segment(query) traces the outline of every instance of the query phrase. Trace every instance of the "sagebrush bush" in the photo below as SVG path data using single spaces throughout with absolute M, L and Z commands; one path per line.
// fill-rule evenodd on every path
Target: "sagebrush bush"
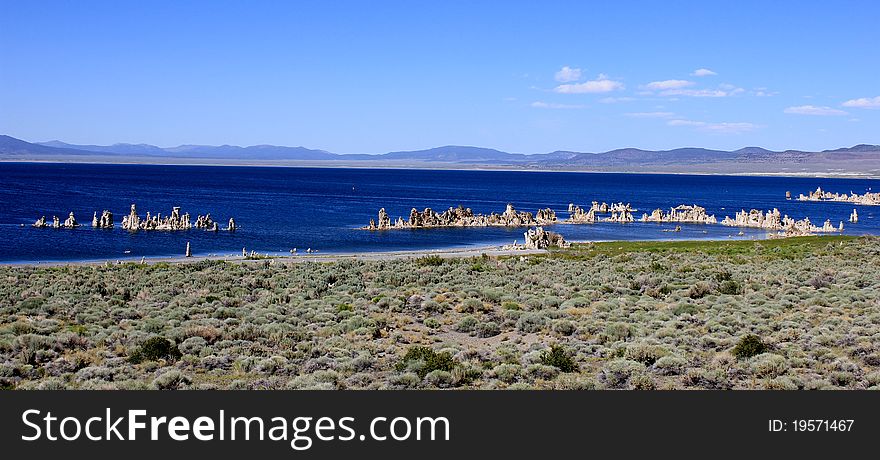
M 579 368 L 566 350 L 562 347 L 558 345 L 554 345 L 548 350 L 543 352 L 540 356 L 541 363 L 545 365 L 554 367 L 563 372 L 574 372 Z
M 732 352 L 734 356 L 741 359 L 750 358 L 761 354 L 767 352 L 767 347 L 763 341 L 758 336 L 753 334 L 749 334 L 741 338 L 733 349 Z
M 438 353 L 428 347 L 415 346 L 409 349 L 396 366 L 398 371 L 409 371 L 414 372 L 422 379 L 429 373 L 437 370 L 449 372 L 453 370 L 455 363 L 450 354 L 445 352 Z
M 154 337 L 147 340 L 128 356 L 131 363 L 138 364 L 145 361 L 154 361 L 162 359 L 171 360 L 179 359 L 182 355 L 178 347 L 173 344 L 168 340 L 162 337 Z

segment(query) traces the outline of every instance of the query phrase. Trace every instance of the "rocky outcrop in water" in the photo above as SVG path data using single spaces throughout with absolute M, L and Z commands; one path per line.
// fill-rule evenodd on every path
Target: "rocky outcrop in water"
M 107 210 L 103 210 L 101 215 L 99 218 L 96 211 L 93 215 L 92 227 L 97 228 L 101 228 L 106 229 L 114 227 L 113 218 L 113 214 Z
M 555 211 L 549 208 L 543 208 L 545 209 L 540 209 L 536 212 L 535 217 L 536 221 L 540 222 L 543 224 L 548 224 L 557 222 L 557 217 Z
M 216 224 L 211 217 L 210 213 L 203 216 L 198 214 L 195 224 L 195 227 L 199 229 L 212 230 L 216 230 Z M 178 207 L 174 209 L 179 209 Z M 187 219 L 188 221 L 188 214 Z
M 656 209 L 649 215 L 644 213 L 639 221 L 643 222 L 661 222 L 714 224 L 718 222 L 715 216 L 707 214 L 705 208 L 695 205 L 680 205 L 669 209 L 671 210 L 666 214 L 662 209 Z
M 39 228 L 46 228 L 51 227 L 57 229 L 72 229 L 81 226 L 76 219 L 73 212 L 70 212 L 67 219 L 62 223 L 59 217 L 53 216 L 51 224 L 47 222 L 46 216 L 42 216 L 32 224 L 32 227 Z
M 597 205 L 597 202 L 593 202 L 593 206 L 587 211 L 577 205 L 570 203 L 568 207 L 569 217 L 566 222 L 573 223 L 595 223 L 597 219 L 595 209 Z
M 150 230 L 170 231 L 187 230 L 193 227 L 189 213 L 185 213 L 181 214 L 180 207 L 173 207 L 170 216 L 163 216 L 160 214 L 152 215 L 148 211 L 143 219 L 137 213 L 136 205 L 132 203 L 129 215 L 123 217 L 122 224 L 122 228 L 129 231 Z M 219 227 L 218 223 L 214 221 L 209 213 L 203 216 L 198 214 L 194 227 L 196 228 L 208 231 L 219 231 Z M 234 231 L 237 227 L 234 219 L 230 219 L 228 230 Z M 112 227 L 112 214 L 110 217 Z
M 757 209 L 753 209 L 747 212 L 742 210 L 732 219 L 727 215 L 720 225 L 729 226 L 766 229 L 776 232 L 770 236 L 778 237 L 803 236 L 819 233 L 828 233 L 843 232 L 843 222 L 836 227 L 828 220 L 820 227 L 813 225 L 808 217 L 798 221 L 786 215 L 782 215 L 778 209 L 774 209 L 765 213 Z
M 570 243 L 566 242 L 561 234 L 549 231 L 545 231 L 542 227 L 527 230 L 524 234 L 524 240 L 523 249 L 547 249 L 551 247 L 566 248 L 570 246 Z
M 849 218 L 849 222 L 854 223 L 858 223 L 859 219 L 859 217 L 856 209 L 853 209 L 853 211 L 850 216 Z
M 475 214 L 471 209 L 461 206 L 451 207 L 444 211 L 439 213 L 429 208 L 420 211 L 415 208 L 411 209 L 407 221 L 400 217 L 392 224 L 390 218 L 384 208 L 380 209 L 378 215 L 378 222 L 372 219 L 369 226 L 364 229 L 375 230 L 413 228 L 464 227 L 479 227 L 496 226 L 511 227 L 550 224 L 557 222 L 555 212 L 549 208 L 538 211 L 537 216 L 529 212 L 518 211 L 509 203 L 503 213 Z
M 82 224 L 79 224 L 75 217 L 73 212 L 71 211 L 69 214 L 68 218 L 64 221 L 63 226 L 65 228 L 75 228 L 80 226 Z
M 234 232 L 237 228 L 236 222 L 235 222 L 234 218 L 230 218 L 228 222 L 228 225 L 226 229 L 228 231 Z
M 580 206 L 570 203 L 568 209 L 569 213 L 569 217 L 565 222 L 577 224 L 585 223 L 606 222 L 626 223 L 634 221 L 633 212 L 637 211 L 628 203 L 615 203 L 609 204 L 604 202 L 600 203 L 593 201 L 589 210 L 585 211 Z M 597 214 L 607 214 L 610 213 L 609 217 L 599 218 Z
M 852 203 L 862 205 L 880 205 L 880 193 L 875 193 L 867 192 L 861 195 L 856 193 L 845 194 L 835 193 L 824 191 L 819 187 L 814 191 L 810 192 L 806 195 L 800 194 L 797 199 L 799 201 L 810 201 L 819 202 L 824 201 Z

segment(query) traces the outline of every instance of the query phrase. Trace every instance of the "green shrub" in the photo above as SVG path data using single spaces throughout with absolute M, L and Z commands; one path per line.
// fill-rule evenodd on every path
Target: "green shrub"
M 416 265 L 421 267 L 428 266 L 439 266 L 444 263 L 444 259 L 437 255 L 430 255 L 417 258 L 415 260 Z
M 492 337 L 500 334 L 500 328 L 497 323 L 490 321 L 489 322 L 481 323 L 477 325 L 476 331 L 478 337 L 485 338 Z
M 451 372 L 455 365 L 454 361 L 449 353 L 437 353 L 428 347 L 420 346 L 416 346 L 408 349 L 407 353 L 396 366 L 396 370 L 401 372 L 406 371 L 415 372 L 422 380 L 427 374 L 437 370 Z
M 129 356 L 129 361 L 136 364 L 146 361 L 155 361 L 161 359 L 174 360 L 179 359 L 182 355 L 178 347 L 163 337 L 153 337 L 146 341 Z
M 463 317 L 456 326 L 456 331 L 461 332 L 468 333 L 473 331 L 477 328 L 478 324 L 477 319 L 472 316 L 468 315 Z
M 741 293 L 742 289 L 741 285 L 737 282 L 732 280 L 726 280 L 721 283 L 718 290 L 722 294 L 733 295 L 737 295 Z
M 750 358 L 766 352 L 768 348 L 760 338 L 752 333 L 741 338 L 732 351 L 733 355 L 741 359 Z
M 699 299 L 709 294 L 711 290 L 709 285 L 704 282 L 698 282 L 690 287 L 688 291 L 688 297 L 695 299 Z
M 570 356 L 568 352 L 562 347 L 558 345 L 554 345 L 547 351 L 543 352 L 540 356 L 541 363 L 548 366 L 552 366 L 563 372 L 574 372 L 578 370 L 578 366 Z

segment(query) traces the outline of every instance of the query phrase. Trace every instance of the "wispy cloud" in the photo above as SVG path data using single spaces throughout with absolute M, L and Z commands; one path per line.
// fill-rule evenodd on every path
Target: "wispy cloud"
M 569 94 L 598 93 L 605 93 L 625 89 L 622 82 L 609 79 L 606 75 L 600 74 L 597 79 L 584 82 L 559 85 L 553 90 L 558 93 Z
M 825 116 L 838 116 L 847 115 L 848 113 L 844 111 L 825 106 L 803 105 L 801 106 L 795 106 L 784 109 L 784 113 L 802 115 Z
M 579 68 L 572 68 L 565 65 L 562 69 L 555 73 L 555 79 L 556 81 L 565 83 L 580 80 L 583 71 Z
M 844 107 L 863 108 L 869 108 L 871 109 L 880 108 L 880 96 L 870 98 L 862 98 L 854 99 L 846 101 L 842 104 Z
M 692 127 L 702 131 L 720 134 L 738 134 L 755 130 L 761 126 L 752 123 L 742 122 L 726 122 L 714 123 L 681 119 L 675 119 L 667 122 L 668 126 L 679 126 Z
M 576 104 L 567 104 L 551 103 L 540 101 L 535 101 L 529 105 L 534 108 L 553 109 L 580 109 L 585 107 L 584 105 Z
M 662 112 L 658 111 L 656 112 L 637 112 L 625 113 L 624 115 L 628 117 L 635 118 L 672 118 L 675 114 L 671 112 Z
M 636 100 L 635 98 L 631 97 L 607 97 L 600 99 L 599 102 L 605 104 L 610 104 L 622 102 L 630 102 Z
M 669 97 L 677 96 L 698 97 L 719 98 L 732 96 L 743 93 L 745 90 L 741 88 L 734 87 L 730 89 L 725 88 L 711 89 L 671 89 L 659 92 L 659 95 Z
M 760 97 L 770 97 L 780 94 L 778 93 L 779 92 L 767 90 L 769 89 L 763 87 L 759 88 L 756 88 L 753 92 L 754 95 Z
M 654 81 L 642 86 L 643 89 L 650 90 L 668 90 L 679 89 L 694 85 L 695 83 L 691 81 L 683 80 L 665 80 L 663 81 Z
M 691 76 L 701 77 L 708 76 L 713 76 L 717 75 L 717 73 L 709 69 L 703 68 L 701 68 L 696 70 L 691 73 Z

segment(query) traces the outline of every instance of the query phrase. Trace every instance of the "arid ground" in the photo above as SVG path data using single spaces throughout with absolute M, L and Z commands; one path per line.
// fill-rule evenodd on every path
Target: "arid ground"
M 181 263 L 0 267 L 0 387 L 7 389 L 388 389 L 410 388 L 539 389 L 851 389 L 880 387 L 880 238 L 807 237 L 764 241 L 596 243 L 540 254 L 338 260 L 305 263 L 273 258 L 243 263 L 208 261 Z

